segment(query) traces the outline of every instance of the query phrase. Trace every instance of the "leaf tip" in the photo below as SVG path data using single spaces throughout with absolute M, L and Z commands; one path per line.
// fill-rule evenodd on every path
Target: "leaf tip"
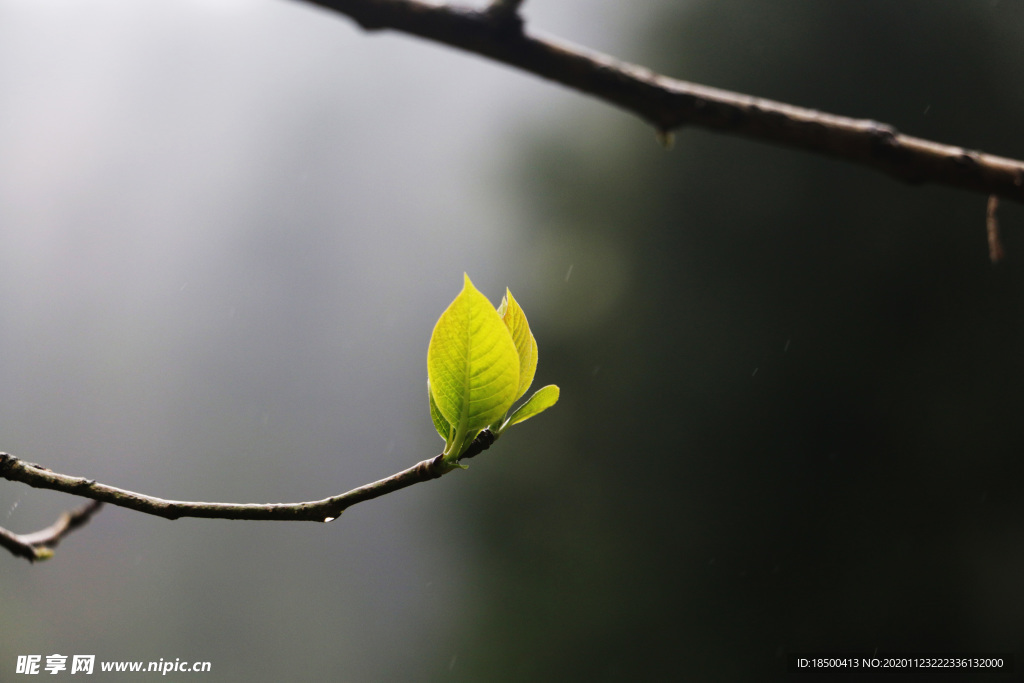
M 556 404 L 560 394 L 560 388 L 556 385 L 547 385 L 537 391 L 509 417 L 502 426 L 502 430 L 526 420 L 546 410 Z

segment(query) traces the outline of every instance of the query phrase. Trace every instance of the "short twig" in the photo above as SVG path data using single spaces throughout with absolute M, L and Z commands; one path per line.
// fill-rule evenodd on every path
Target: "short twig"
M 63 513 L 51 526 L 31 534 L 16 534 L 0 527 L 0 545 L 16 556 L 25 558 L 31 562 L 52 557 L 52 551 L 68 533 L 85 525 L 103 506 L 102 502 L 94 500 L 78 509 Z
M 989 249 L 990 261 L 994 264 L 1000 262 L 1004 256 L 1004 249 L 1000 237 L 999 223 L 997 214 L 998 204 L 998 197 L 995 195 L 990 195 L 987 206 L 986 226 Z
M 492 16 L 512 18 L 517 17 L 524 0 L 493 0 L 486 11 Z

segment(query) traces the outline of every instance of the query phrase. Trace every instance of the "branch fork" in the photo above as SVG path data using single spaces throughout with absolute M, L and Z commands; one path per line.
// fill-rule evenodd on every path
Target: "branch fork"
M 34 488 L 49 489 L 91 499 L 90 503 L 74 511 L 66 512 L 50 527 L 30 534 L 17 534 L 0 527 L 0 546 L 17 556 L 33 561 L 51 558 L 53 548 L 69 533 L 83 526 L 107 503 L 171 520 L 187 517 L 245 520 L 310 521 L 325 523 L 333 521 L 351 506 L 416 484 L 439 478 L 460 467 L 446 462 L 441 454 L 418 463 L 393 475 L 323 500 L 294 503 L 242 504 L 167 500 L 106 485 L 94 480 L 57 473 L 38 464 L 21 460 L 7 453 L 0 453 L 0 478 L 23 483 Z M 488 449 L 496 438 L 490 430 L 484 430 L 465 450 L 458 460 L 471 458 Z

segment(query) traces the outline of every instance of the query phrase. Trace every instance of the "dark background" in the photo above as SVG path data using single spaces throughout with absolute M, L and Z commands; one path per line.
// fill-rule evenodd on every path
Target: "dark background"
M 0 317 L 2 449 L 66 472 L 169 498 L 253 501 L 318 499 L 392 473 L 440 450 L 425 404 L 425 352 L 431 326 L 468 274 L 495 303 L 508 284 L 527 312 L 541 349 L 537 383 L 561 385 L 559 406 L 514 430 L 466 471 L 354 508 L 330 526 L 157 519 L 109 508 L 41 565 L 5 558 L 0 679 L 8 679 L 18 654 L 96 654 L 98 660 L 211 660 L 211 680 L 481 681 L 788 680 L 786 653 L 840 651 L 1020 652 L 1024 625 L 1021 407 L 1023 211 L 1005 201 L 1000 208 L 1007 261 L 990 264 L 985 237 L 985 197 L 944 188 L 912 187 L 840 162 L 696 130 L 681 130 L 667 153 L 644 124 L 603 104 L 473 57 L 391 34 L 369 37 L 330 15 L 287 2 L 0 2 Z M 892 125 L 910 134 L 1022 158 L 1024 8 L 1015 2 L 909 1 L 530 2 L 526 17 L 538 27 L 679 78 Z M 22 533 L 45 525 L 74 499 L 6 483 L 0 489 L 1 523 Z
M 563 131 L 542 131 L 521 180 L 561 240 L 604 240 L 628 276 L 609 285 L 599 272 L 580 286 L 617 288 L 608 312 L 584 328 L 542 340 L 544 369 L 559 371 L 565 405 L 534 427 L 544 444 L 522 458 L 547 474 L 525 482 L 495 478 L 493 491 L 480 491 L 478 535 L 487 614 L 472 678 L 500 669 L 507 680 L 768 680 L 790 651 L 1013 651 L 1022 643 L 1022 574 L 1021 275 L 1014 252 L 997 268 L 988 262 L 982 232 L 984 198 L 935 188 L 911 189 L 871 173 L 807 155 L 685 130 L 667 156 L 643 145 L 593 144 L 617 133 L 572 140 Z M 915 133 L 1020 156 L 1022 145 L 1012 131 L 1022 114 L 1021 62 L 1007 63 L 999 41 L 1023 15 L 1004 4 L 947 2 L 783 3 L 697 3 L 653 30 L 646 63 L 696 81 L 883 121 Z M 1002 214 L 1009 243 L 1022 213 L 1015 206 Z M 574 316 L 567 302 L 554 316 Z

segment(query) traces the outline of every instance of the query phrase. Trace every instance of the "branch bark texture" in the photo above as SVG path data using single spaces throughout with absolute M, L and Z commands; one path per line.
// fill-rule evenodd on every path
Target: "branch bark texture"
M 673 79 L 641 67 L 556 40 L 527 33 L 517 12 L 519 3 L 497 0 L 487 9 L 479 10 L 457 6 L 430 4 L 421 0 L 301 0 L 347 16 L 367 31 L 392 29 L 474 53 L 584 92 L 635 114 L 663 133 L 689 125 L 818 153 L 874 168 L 905 182 L 939 184 L 1024 202 L 1024 162 L 905 135 L 888 125 L 874 121 L 846 117 Z
M 89 479 L 54 472 L 40 465 L 21 460 L 7 453 L 0 453 L 0 477 L 37 488 L 55 490 L 97 501 L 75 513 L 68 513 L 48 529 L 29 535 L 18 535 L 0 528 L 0 546 L 19 556 L 43 559 L 32 548 L 52 548 L 67 533 L 84 524 L 99 508 L 102 502 L 173 520 L 185 517 L 255 520 L 302 521 L 331 522 L 354 504 L 379 497 L 412 485 L 438 478 L 458 467 L 446 464 L 441 454 L 387 477 L 323 500 L 293 503 L 241 504 L 167 500 L 114 487 Z M 471 458 L 489 448 L 497 438 L 488 430 L 483 430 L 460 457 L 460 461 Z

